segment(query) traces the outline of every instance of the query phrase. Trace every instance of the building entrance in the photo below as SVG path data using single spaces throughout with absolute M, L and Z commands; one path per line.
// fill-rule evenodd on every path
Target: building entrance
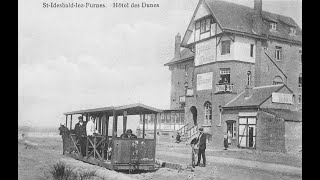
M 239 147 L 250 148 L 255 148 L 256 142 L 256 118 L 254 117 L 242 117 L 240 118 L 239 119 L 239 140 L 238 138 L 239 143 Z
M 194 125 L 197 125 L 197 110 L 195 106 L 192 106 L 190 109 L 191 113 L 192 113 Z

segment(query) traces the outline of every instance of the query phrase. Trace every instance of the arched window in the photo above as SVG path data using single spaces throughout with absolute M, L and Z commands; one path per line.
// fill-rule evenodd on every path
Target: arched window
M 207 103 L 206 101 L 204 105 L 205 115 L 204 124 L 207 125 L 211 125 L 212 121 L 212 107 L 211 103 L 207 101 Z
M 248 86 L 251 85 L 251 71 L 247 71 L 247 84 Z
M 298 83 L 298 87 L 302 87 L 302 73 L 299 74 Z
M 282 78 L 279 76 L 275 76 L 277 77 L 274 77 L 273 81 L 273 85 L 282 84 L 283 84 Z

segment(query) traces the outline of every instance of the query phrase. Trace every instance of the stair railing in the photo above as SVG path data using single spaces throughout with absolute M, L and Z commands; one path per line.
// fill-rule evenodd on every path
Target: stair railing
M 185 124 L 184 126 L 177 130 L 177 133 L 178 131 L 181 136 L 182 136 L 186 134 L 187 130 L 188 124 Z

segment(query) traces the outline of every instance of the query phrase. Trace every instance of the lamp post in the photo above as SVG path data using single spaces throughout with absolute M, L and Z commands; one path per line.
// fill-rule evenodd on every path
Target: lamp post
M 221 126 L 222 116 L 222 110 L 223 110 L 221 105 L 219 105 L 220 117 L 219 125 L 217 126 Z

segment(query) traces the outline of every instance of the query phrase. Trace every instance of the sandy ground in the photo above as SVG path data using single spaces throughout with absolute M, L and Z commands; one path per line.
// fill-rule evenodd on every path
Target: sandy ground
M 48 179 L 45 175 L 53 164 L 59 161 L 65 162 L 65 163 L 73 168 L 77 171 L 84 171 L 95 170 L 100 178 L 95 179 L 144 179 L 165 180 L 172 179 L 176 180 L 197 179 L 255 179 L 302 179 L 302 177 L 300 176 L 271 171 L 266 171 L 254 169 L 246 167 L 233 166 L 225 164 L 210 162 L 205 168 L 201 167 L 196 167 L 194 172 L 187 170 L 180 171 L 167 168 L 162 168 L 154 172 L 135 174 L 130 174 L 120 173 L 72 159 L 62 155 L 62 141 L 60 136 L 52 136 L 48 137 L 42 136 L 34 136 L 30 137 L 25 137 L 23 140 L 18 138 L 18 175 L 19 179 Z M 166 156 L 161 153 L 156 157 L 164 160 L 168 158 L 172 162 L 176 162 L 182 164 L 190 164 L 189 159 L 178 157 Z M 160 152 L 168 151 L 167 147 L 162 149 L 160 145 L 159 150 Z

